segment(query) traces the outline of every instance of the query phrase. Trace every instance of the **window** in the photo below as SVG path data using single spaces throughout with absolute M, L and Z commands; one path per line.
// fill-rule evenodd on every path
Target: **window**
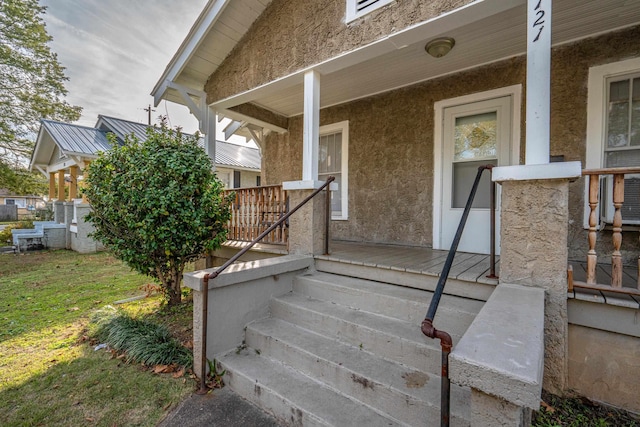
M 17 205 L 19 209 L 20 208 L 25 208 L 26 206 L 26 199 L 5 199 L 5 205 Z
M 377 9 L 392 2 L 393 0 L 347 0 L 346 22 L 348 23 Z
M 640 166 L 640 57 L 629 60 L 590 68 L 589 79 L 587 145 L 587 155 L 586 168 L 596 168 L 635 167 Z M 640 224 L 640 175 L 626 175 L 625 184 L 625 201 L 622 208 L 623 224 Z M 612 222 L 614 209 L 612 203 L 612 177 L 608 176 L 601 180 L 601 217 L 606 224 Z M 588 226 L 588 207 L 585 211 L 585 226 Z
M 326 126 L 320 128 L 318 176 L 320 180 L 325 180 L 330 176 L 335 176 L 335 181 L 338 185 L 338 190 L 332 192 L 331 196 L 332 202 L 332 219 L 337 220 L 344 220 L 348 219 L 348 121 L 338 123 Z
M 256 186 L 259 187 L 261 186 L 261 177 L 262 176 L 258 175 L 256 177 Z
M 225 189 L 231 189 L 230 174 L 229 172 L 224 172 L 216 171 L 216 173 L 217 177 L 221 180 L 223 184 Z
M 233 188 L 240 188 L 241 186 L 241 175 L 240 171 L 235 171 L 233 172 L 234 176 Z

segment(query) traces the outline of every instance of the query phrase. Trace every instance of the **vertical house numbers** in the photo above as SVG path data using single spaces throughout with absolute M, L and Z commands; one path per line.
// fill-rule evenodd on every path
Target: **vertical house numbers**
M 533 40 L 534 43 L 539 40 L 542 33 L 545 28 L 547 9 L 549 6 L 542 0 L 538 0 L 537 3 L 534 0 L 533 4 L 535 4 L 533 17 L 535 18 L 532 24 L 532 29 L 531 33 L 535 36 Z

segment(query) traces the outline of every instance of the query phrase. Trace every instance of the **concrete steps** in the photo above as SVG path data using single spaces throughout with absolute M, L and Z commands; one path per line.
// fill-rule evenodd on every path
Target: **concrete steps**
M 246 325 L 245 348 L 222 355 L 217 361 L 228 371 L 225 380 L 232 389 L 274 415 L 284 423 L 294 425 L 372 425 L 439 425 L 440 399 L 440 342 L 423 337 L 419 327 L 431 297 L 429 292 L 320 272 L 296 277 L 294 284 L 294 292 L 271 300 L 271 317 Z M 444 295 L 435 325 L 450 333 L 456 343 L 481 307 L 482 302 Z M 469 426 L 469 389 L 452 386 L 451 409 L 452 425 Z

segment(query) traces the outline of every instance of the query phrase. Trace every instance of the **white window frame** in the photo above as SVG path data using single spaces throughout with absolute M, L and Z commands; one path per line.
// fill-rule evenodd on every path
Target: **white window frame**
M 434 173 L 433 178 L 434 184 L 432 210 L 433 225 L 432 223 L 433 242 L 440 242 L 442 237 L 442 224 L 443 218 L 441 209 L 443 201 L 442 186 L 443 188 L 442 176 L 444 164 L 443 142 L 444 126 L 444 113 L 447 108 L 509 96 L 512 97 L 511 114 L 511 152 L 510 165 L 519 165 L 521 132 L 520 126 L 521 122 L 522 94 L 522 84 L 517 84 L 482 92 L 474 93 L 453 98 L 445 99 L 434 103 Z M 498 191 L 498 205 L 500 205 L 500 195 Z
M 607 117 L 607 98 L 609 79 L 640 72 L 640 57 L 593 67 L 589 68 L 588 87 L 587 116 L 586 156 L 585 169 L 596 169 L 604 167 L 604 148 Z M 583 226 L 588 229 L 590 209 L 588 204 L 589 180 L 585 179 Z
M 346 23 L 350 23 L 350 22 L 359 18 L 392 2 L 396 0 L 379 0 L 371 5 L 360 11 L 357 11 L 357 0 L 346 0 Z
M 349 140 L 349 121 L 343 121 L 319 127 L 319 136 L 322 136 L 339 132 L 342 134 L 342 145 L 341 149 L 342 153 L 341 162 L 342 193 L 341 208 L 341 215 L 336 215 L 332 213 L 332 220 L 348 220 L 348 201 L 349 197 L 348 188 L 348 162 Z
M 9 205 L 8 201 L 13 201 L 13 205 L 17 206 L 19 208 L 26 208 L 26 199 L 14 198 L 5 198 L 4 204 L 7 205 Z

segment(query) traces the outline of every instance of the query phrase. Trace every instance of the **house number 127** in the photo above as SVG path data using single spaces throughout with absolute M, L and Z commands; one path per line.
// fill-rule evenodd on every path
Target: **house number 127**
M 535 38 L 534 38 L 533 42 L 537 42 L 539 39 L 545 26 L 545 21 L 544 19 L 545 15 L 545 11 L 542 7 L 542 0 L 539 0 L 537 4 L 534 9 L 536 11 L 535 16 L 537 17 L 533 23 L 533 30 L 537 29 L 538 31 Z

